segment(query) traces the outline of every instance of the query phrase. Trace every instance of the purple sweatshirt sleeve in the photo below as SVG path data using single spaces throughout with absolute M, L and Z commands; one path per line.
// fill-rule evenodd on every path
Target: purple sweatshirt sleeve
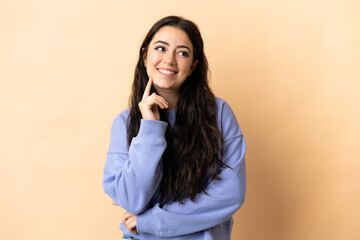
M 124 112 L 115 118 L 111 130 L 110 145 L 106 160 L 103 176 L 103 186 L 104 190 L 116 203 L 127 211 L 134 214 L 141 214 L 146 208 L 158 187 L 162 178 L 162 170 L 161 157 L 167 145 L 165 138 L 166 129 L 168 124 L 162 121 L 142 120 L 138 134 L 133 140 L 128 148 L 126 137 L 126 123 L 128 114 Z
M 152 208 L 137 216 L 137 229 L 139 233 L 151 234 L 160 237 L 172 237 L 190 234 L 211 228 L 224 222 L 230 218 L 241 206 L 245 200 L 246 182 L 245 149 L 245 144 L 241 130 L 233 113 L 229 105 L 222 100 L 218 107 L 220 128 L 224 137 L 224 162 L 232 168 L 224 168 L 220 174 L 221 180 L 211 182 L 206 189 L 207 194 L 203 193 L 199 193 L 194 202 L 188 199 L 182 204 L 176 202 L 167 204 L 161 208 L 157 204 Z

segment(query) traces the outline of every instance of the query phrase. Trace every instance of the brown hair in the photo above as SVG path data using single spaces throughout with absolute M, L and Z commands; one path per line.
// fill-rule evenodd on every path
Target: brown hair
M 203 40 L 196 24 L 186 19 L 176 16 L 168 16 L 156 22 L 147 34 L 140 48 L 139 57 L 135 70 L 134 80 L 132 88 L 132 92 L 129 100 L 130 104 L 130 113 L 128 121 L 127 139 L 129 146 L 132 138 L 136 136 L 139 130 L 141 118 L 142 118 L 138 105 L 141 100 L 149 77 L 143 62 L 143 56 L 147 53 L 149 45 L 153 37 L 159 29 L 165 26 L 172 26 L 183 30 L 188 36 L 193 44 L 194 54 L 193 60 L 198 62 L 197 66 L 190 76 L 186 79 L 180 88 L 177 104 L 176 117 L 174 129 L 175 138 L 177 142 L 175 147 L 172 140 L 171 133 L 167 130 L 166 137 L 168 145 L 162 157 L 163 171 L 163 176 L 160 189 L 163 197 L 162 204 L 174 201 L 182 202 L 185 197 L 195 201 L 196 194 L 200 192 L 205 192 L 206 185 L 212 180 L 220 180 L 219 173 L 220 168 L 228 166 L 222 162 L 224 141 L 218 127 L 217 109 L 215 97 L 208 84 L 208 64 L 207 59 L 204 53 Z M 161 120 L 167 122 L 167 117 L 166 110 L 160 110 L 161 116 Z M 153 92 L 157 92 L 152 88 Z

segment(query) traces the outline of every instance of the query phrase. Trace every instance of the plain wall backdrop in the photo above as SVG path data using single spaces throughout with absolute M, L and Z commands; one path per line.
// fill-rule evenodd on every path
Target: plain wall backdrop
M 360 161 L 359 147 L 360 123 L 360 2 L 356 0 L 274 1 L 249 0 L 233 1 L 170 1 L 156 0 L 152 1 L 32 0 L 0 0 L 0 239 L 8 240 L 73 239 L 121 239 L 121 233 L 118 227 L 124 210 L 111 205 L 111 201 L 102 190 L 102 173 L 108 148 L 111 123 L 115 116 L 127 107 L 134 69 L 141 41 L 153 23 L 163 17 L 172 14 L 180 15 L 197 22 L 202 33 L 211 71 L 211 85 L 216 95 L 228 101 L 236 114 L 247 143 L 247 165 L 248 181 L 246 202 L 236 214 L 232 239 L 261 240 L 340 239 L 353 240 L 360 239 Z

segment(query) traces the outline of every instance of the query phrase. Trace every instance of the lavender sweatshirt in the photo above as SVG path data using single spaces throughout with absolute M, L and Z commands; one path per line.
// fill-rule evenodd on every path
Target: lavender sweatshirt
M 220 174 L 221 180 L 211 182 L 206 189 L 207 194 L 199 193 L 194 201 L 187 199 L 181 204 L 177 202 L 169 203 L 162 207 L 159 206 L 160 195 L 159 190 L 163 170 L 161 158 L 167 145 L 165 134 L 167 127 L 173 127 L 175 122 L 176 110 L 168 111 L 168 118 L 169 124 L 163 121 L 141 120 L 139 132 L 137 136 L 133 138 L 129 147 L 127 143 L 127 120 L 129 113 L 128 109 L 119 114 L 114 120 L 111 130 L 110 145 L 103 174 L 103 189 L 116 203 L 127 211 L 137 215 L 137 227 L 138 235 L 132 235 L 121 223 L 120 228 L 125 234 L 136 237 L 141 240 L 178 239 L 206 240 L 210 239 L 219 240 L 226 240 L 230 238 L 233 221 L 232 216 L 241 206 L 245 200 L 246 180 L 245 153 L 245 144 L 243 135 L 235 116 L 230 107 L 223 99 L 216 98 L 219 128 L 224 138 L 224 163 L 232 168 L 223 168 Z

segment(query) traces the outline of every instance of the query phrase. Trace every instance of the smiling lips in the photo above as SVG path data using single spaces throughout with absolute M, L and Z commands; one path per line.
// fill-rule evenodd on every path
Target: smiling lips
M 163 74 L 168 75 L 173 75 L 177 73 L 177 72 L 170 69 L 165 69 L 159 68 L 158 71 Z

